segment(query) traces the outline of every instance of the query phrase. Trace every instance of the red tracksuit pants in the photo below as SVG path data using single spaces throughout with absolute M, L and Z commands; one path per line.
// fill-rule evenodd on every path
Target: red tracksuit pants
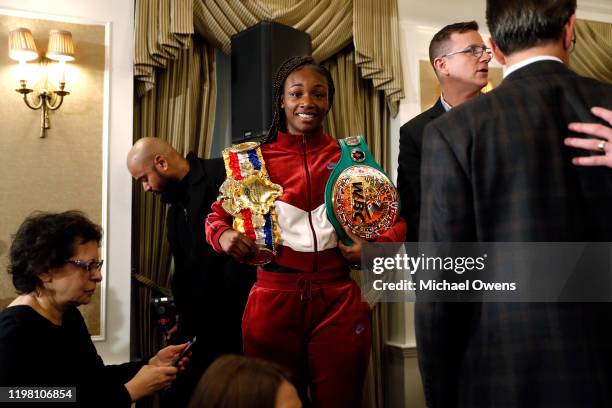
M 361 406 L 363 384 L 368 365 L 371 345 L 371 332 L 370 309 L 367 303 L 362 302 L 359 288 L 346 271 L 304 273 L 278 273 L 259 270 L 257 280 L 250 293 L 242 322 L 244 351 L 246 356 L 257 357 L 272 361 L 290 370 L 302 383 L 308 385 L 314 408 L 353 408 Z

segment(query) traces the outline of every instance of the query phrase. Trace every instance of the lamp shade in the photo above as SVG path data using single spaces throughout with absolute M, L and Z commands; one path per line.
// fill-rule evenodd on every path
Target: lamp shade
M 51 30 L 49 34 L 49 42 L 47 52 L 46 54 L 47 58 L 58 61 L 74 61 L 74 47 L 72 39 L 72 35 L 69 31 L 59 30 Z
M 32 34 L 30 30 L 26 28 L 18 28 L 9 32 L 9 57 L 14 60 L 19 61 L 30 61 L 38 58 L 38 55 Z

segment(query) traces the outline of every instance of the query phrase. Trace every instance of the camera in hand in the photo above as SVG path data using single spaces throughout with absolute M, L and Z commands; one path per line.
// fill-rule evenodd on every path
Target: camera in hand
M 172 297 L 156 297 L 151 300 L 151 304 L 152 306 L 155 323 L 165 334 L 173 327 L 176 322 L 176 308 Z

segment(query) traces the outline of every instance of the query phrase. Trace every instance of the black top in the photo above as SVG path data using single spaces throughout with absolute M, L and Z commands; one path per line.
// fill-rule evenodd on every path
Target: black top
M 397 187 L 399 192 L 401 203 L 401 213 L 407 221 L 408 227 L 406 241 L 418 241 L 421 193 L 420 180 L 421 154 L 424 130 L 427 124 L 445 113 L 445 110 L 440 99 L 438 99 L 435 105 L 420 114 L 403 125 L 400 129 L 400 145 L 398 161 L 398 166 Z
M 142 366 L 143 362 L 132 362 L 114 366 L 105 366 L 95 348 L 79 310 L 75 307 L 71 307 L 65 312 L 61 326 L 57 326 L 25 304 L 6 308 L 0 314 L 0 386 L 49 386 L 76 387 L 77 403 L 65 403 L 71 407 L 95 407 L 99 406 L 114 407 L 129 407 L 131 402 L 129 394 L 124 384 L 132 378 Z
M 227 176 L 223 159 L 200 159 L 193 153 L 189 153 L 186 158 L 189 162 L 190 170 L 180 183 L 169 183 L 162 196 L 162 202 L 169 204 L 166 220 L 167 236 L 174 261 L 174 274 L 172 278 L 172 290 L 180 320 L 177 341 L 186 341 L 197 335 L 197 341 L 192 350 L 193 354 L 187 369 L 177 379 L 170 393 L 166 393 L 167 406 L 186 406 L 197 382 L 210 363 L 223 354 L 242 354 L 241 320 L 249 291 L 255 279 L 255 267 L 234 262 L 231 257 L 215 252 L 205 239 L 205 220 L 218 196 L 220 187 Z
M 228 255 L 216 253 L 205 241 L 205 220 L 218 196 L 220 187 L 226 176 L 225 167 L 223 159 L 200 159 L 193 153 L 189 153 L 186 158 L 190 166 L 189 172 L 180 183 L 171 183 L 162 196 L 162 200 L 170 205 L 167 215 L 167 235 L 174 261 L 175 269 L 172 281 L 172 289 L 178 311 L 181 316 L 180 334 L 183 342 L 198 334 L 198 352 L 206 344 L 206 350 L 211 353 L 210 361 L 224 353 L 238 353 L 242 352 L 241 335 L 241 320 L 248 293 L 255 279 L 255 268 L 234 262 Z

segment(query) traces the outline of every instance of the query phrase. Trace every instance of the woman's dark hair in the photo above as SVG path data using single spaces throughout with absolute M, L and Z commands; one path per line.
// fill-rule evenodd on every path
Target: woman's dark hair
M 102 236 L 102 231 L 101 227 L 92 222 L 82 213 L 78 211 L 67 211 L 62 213 L 49 213 L 37 212 L 32 214 L 25 219 L 14 236 L 10 249 L 8 270 L 12 277 L 13 284 L 19 294 L 29 293 L 42 286 L 39 275 L 51 269 L 63 265 L 74 253 L 75 245 L 82 244 L 93 241 L 100 243 Z
M 293 72 L 306 67 L 311 68 L 326 78 L 328 89 L 328 110 L 332 107 L 335 90 L 333 80 L 330 73 L 327 68 L 316 62 L 311 56 L 294 56 L 284 61 L 278 69 L 275 74 L 273 85 L 273 95 L 272 104 L 273 114 L 271 126 L 266 136 L 262 141 L 263 143 L 275 140 L 278 130 L 285 132 L 287 131 L 286 124 L 286 119 L 284 111 L 281 107 L 281 101 L 284 91 L 285 82 L 288 76 Z
M 288 373 L 276 364 L 256 358 L 251 358 L 235 355 L 225 355 L 213 362 L 201 378 L 192 396 L 188 408 L 267 408 L 274 407 L 278 390 L 283 381 L 292 382 Z

